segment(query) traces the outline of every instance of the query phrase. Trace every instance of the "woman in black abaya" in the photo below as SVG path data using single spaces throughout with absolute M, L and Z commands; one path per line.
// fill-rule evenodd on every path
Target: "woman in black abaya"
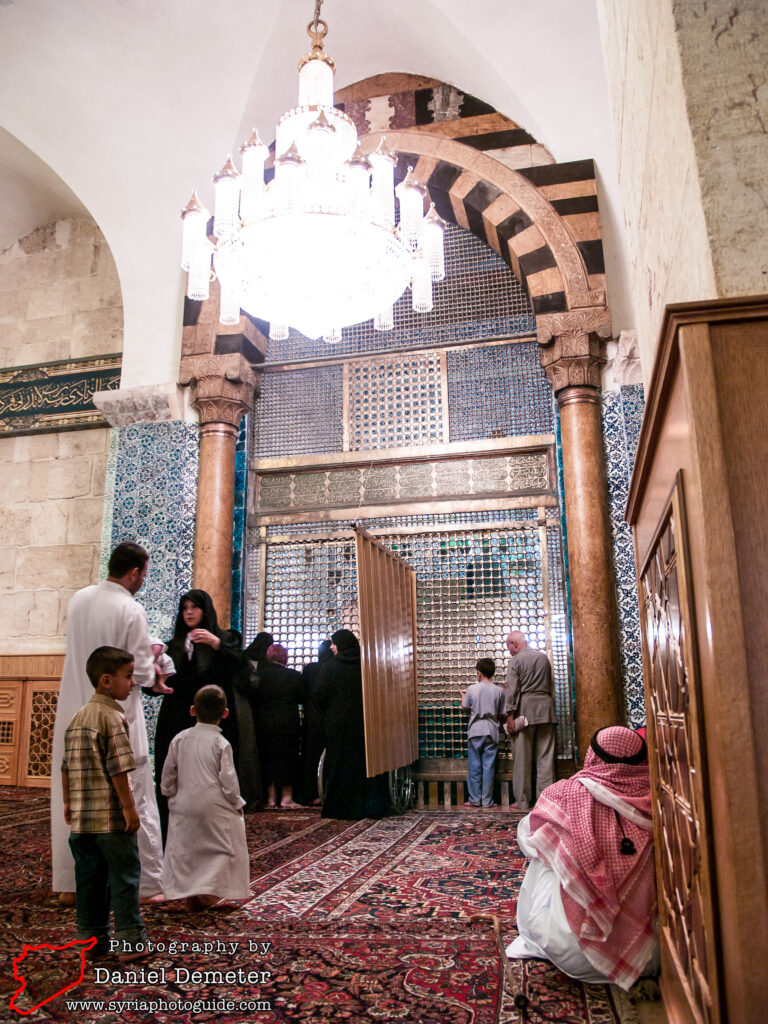
M 325 744 L 323 734 L 323 716 L 316 703 L 315 696 L 323 666 L 333 657 L 330 640 L 325 640 L 319 645 L 317 660 L 304 666 L 302 673 L 305 689 L 305 699 L 303 710 L 301 745 L 301 785 L 299 801 L 304 804 L 319 804 L 317 782 L 318 766 Z
M 352 631 L 341 629 L 331 636 L 331 650 L 335 656 L 323 665 L 314 697 L 322 715 L 326 749 L 323 778 L 324 788 L 323 817 L 357 820 L 368 817 L 381 817 L 389 813 L 390 807 L 386 774 L 367 779 L 366 775 L 360 644 Z
M 159 791 L 163 767 L 171 741 L 180 732 L 195 725 L 196 719 L 189 713 L 195 694 L 203 686 L 213 684 L 220 686 L 226 694 L 229 716 L 221 722 L 222 733 L 232 746 L 241 794 L 246 802 L 246 809 L 261 804 L 261 791 L 251 712 L 247 697 L 241 696 L 240 689 L 247 686 L 248 671 L 238 632 L 220 629 L 213 603 L 208 593 L 201 590 L 191 590 L 181 596 L 173 636 L 168 644 L 167 653 L 172 659 L 177 673 L 169 680 L 174 692 L 163 697 L 158 717 L 155 741 L 155 774 L 157 799 L 164 839 L 166 834 L 168 817 L 167 800 Z

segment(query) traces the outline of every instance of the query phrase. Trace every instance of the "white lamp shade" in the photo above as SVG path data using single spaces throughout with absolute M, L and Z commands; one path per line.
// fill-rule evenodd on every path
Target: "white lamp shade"
M 299 72 L 299 91 L 298 106 L 316 106 L 333 107 L 333 70 L 327 62 L 318 58 L 306 62 Z
M 414 258 L 413 267 L 412 292 L 412 309 L 418 313 L 430 312 L 433 308 L 432 285 L 428 263 L 423 254 L 419 254 Z
M 233 232 L 239 223 L 239 206 L 240 186 L 239 179 L 224 175 L 215 180 L 214 235 L 220 238 Z

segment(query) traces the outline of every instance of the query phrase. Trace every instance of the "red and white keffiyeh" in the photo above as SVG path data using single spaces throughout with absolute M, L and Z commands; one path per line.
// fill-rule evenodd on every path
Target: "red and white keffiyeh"
M 591 747 L 585 758 L 584 767 L 571 778 L 556 783 L 543 791 L 530 815 L 530 843 L 542 861 L 553 869 L 560 883 L 565 915 L 582 951 L 597 971 L 627 990 L 636 981 L 647 964 L 656 944 L 656 897 L 652 841 L 651 798 L 647 758 L 641 764 L 605 763 Z M 596 737 L 599 747 L 611 757 L 637 756 L 644 742 L 632 729 L 612 727 L 601 730 Z M 636 852 L 630 855 L 619 852 L 624 837 L 632 842 Z

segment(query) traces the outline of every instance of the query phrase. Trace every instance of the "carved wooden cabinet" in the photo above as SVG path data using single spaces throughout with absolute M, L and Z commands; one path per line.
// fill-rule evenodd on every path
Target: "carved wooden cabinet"
M 52 743 L 59 686 L 64 659 L 63 655 L 0 656 L 0 784 L 50 788 Z
M 768 880 L 768 559 L 768 297 L 669 306 L 665 316 L 643 422 L 627 510 L 634 531 L 642 632 L 651 773 L 654 791 L 655 843 L 662 953 L 662 991 L 670 1021 L 703 1024 L 763 1022 L 768 1012 Z

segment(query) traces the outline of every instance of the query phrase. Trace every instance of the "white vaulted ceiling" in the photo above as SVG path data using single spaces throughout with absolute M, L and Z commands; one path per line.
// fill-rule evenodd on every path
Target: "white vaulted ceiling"
M 255 125 L 271 141 L 277 117 L 297 101 L 297 61 L 309 47 L 305 29 L 314 12 L 312 0 L 49 0 L 0 0 L 0 171 L 0 248 L 55 216 L 92 215 L 110 244 L 120 277 L 125 313 L 125 384 L 173 379 L 178 362 L 179 312 L 184 279 L 179 268 L 180 210 L 195 187 L 206 204 L 212 204 L 211 177 Z M 593 158 L 597 166 L 610 298 L 615 329 L 632 325 L 624 281 L 620 206 L 613 139 L 594 0 L 325 0 L 321 13 L 330 25 L 325 47 L 337 63 L 337 89 L 377 73 L 403 71 L 443 80 L 495 106 L 546 145 L 558 162 Z

